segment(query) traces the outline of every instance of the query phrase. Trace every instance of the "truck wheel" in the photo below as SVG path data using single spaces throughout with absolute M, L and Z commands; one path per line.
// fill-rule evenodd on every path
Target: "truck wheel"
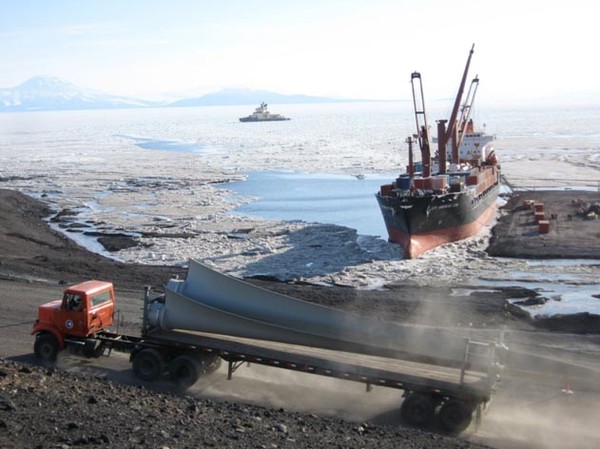
M 55 360 L 60 349 L 59 344 L 55 336 L 49 333 L 45 333 L 37 335 L 34 345 L 34 353 L 37 358 L 44 361 L 53 361 Z
M 439 414 L 439 421 L 442 428 L 451 433 L 457 434 L 465 430 L 469 425 L 472 418 L 473 408 L 463 402 L 456 400 L 450 400 L 441 407 Z
M 414 426 L 422 426 L 430 421 L 434 414 L 434 403 L 433 398 L 429 395 L 418 393 L 412 393 L 404 399 L 400 411 L 402 419 L 408 424 Z
M 196 383 L 201 374 L 202 370 L 201 364 L 193 357 L 186 355 L 179 355 L 169 363 L 169 371 L 171 379 L 176 383 L 179 388 L 186 389 Z
M 134 355 L 132 364 L 134 374 L 140 379 L 144 381 L 149 381 L 149 382 L 157 380 L 163 372 L 165 363 L 162 354 L 156 349 L 147 348 L 141 350 Z

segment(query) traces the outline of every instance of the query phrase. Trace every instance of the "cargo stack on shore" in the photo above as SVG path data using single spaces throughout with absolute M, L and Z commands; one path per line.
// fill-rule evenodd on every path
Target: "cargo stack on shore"
M 497 257 L 540 258 L 557 258 L 600 259 L 600 246 L 597 239 L 600 234 L 600 221 L 596 220 L 600 206 L 598 193 L 591 190 L 548 190 L 536 190 L 534 191 L 514 191 L 503 209 L 507 212 L 501 216 L 493 230 L 487 251 L 489 255 Z

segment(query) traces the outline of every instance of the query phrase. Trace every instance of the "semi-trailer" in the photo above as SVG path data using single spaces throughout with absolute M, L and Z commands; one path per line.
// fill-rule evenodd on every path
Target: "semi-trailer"
M 75 349 L 89 357 L 98 357 L 116 351 L 128 353 L 134 374 L 143 382 L 153 382 L 166 375 L 182 390 L 192 386 L 200 377 L 215 372 L 225 360 L 228 380 L 241 366 L 255 364 L 363 383 L 369 392 L 374 386 L 404 390 L 404 397 L 400 409 L 402 419 L 410 425 L 421 426 L 428 424 L 436 417 L 441 427 L 448 432 L 459 433 L 468 427 L 474 416 L 479 422 L 499 379 L 501 368 L 500 360 L 506 349 L 502 342 L 473 340 L 447 330 L 403 325 L 362 316 L 314 304 L 267 290 L 217 272 L 191 259 L 186 280 L 173 279 L 167 283 L 162 294 L 145 289 L 140 335 L 128 335 L 110 330 L 116 323 L 115 289 L 111 282 L 90 280 L 68 287 L 61 298 L 40 306 L 33 328 L 35 356 L 47 362 L 54 360 L 62 349 Z

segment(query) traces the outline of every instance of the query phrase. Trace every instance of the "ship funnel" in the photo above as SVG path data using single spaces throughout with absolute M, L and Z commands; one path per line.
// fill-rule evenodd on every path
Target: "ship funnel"
M 219 273 L 200 263 L 190 259 L 186 281 L 169 282 L 165 290 L 165 302 L 160 311 L 153 311 L 153 325 L 166 329 L 175 329 L 219 334 L 280 342 L 284 343 L 434 363 L 457 367 L 464 362 L 466 345 L 465 337 L 447 330 L 433 327 L 405 325 L 362 316 L 318 305 L 267 290 L 229 276 Z

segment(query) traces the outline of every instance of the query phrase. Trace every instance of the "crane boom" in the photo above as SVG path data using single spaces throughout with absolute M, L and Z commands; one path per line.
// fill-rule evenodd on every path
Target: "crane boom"
M 452 159 L 455 163 L 459 161 L 458 148 L 458 136 L 457 118 L 461 103 L 471 59 L 474 52 L 474 43 L 469 53 L 469 54 L 465 68 L 457 94 L 452 112 L 447 127 L 445 138 L 445 142 L 452 138 Z

